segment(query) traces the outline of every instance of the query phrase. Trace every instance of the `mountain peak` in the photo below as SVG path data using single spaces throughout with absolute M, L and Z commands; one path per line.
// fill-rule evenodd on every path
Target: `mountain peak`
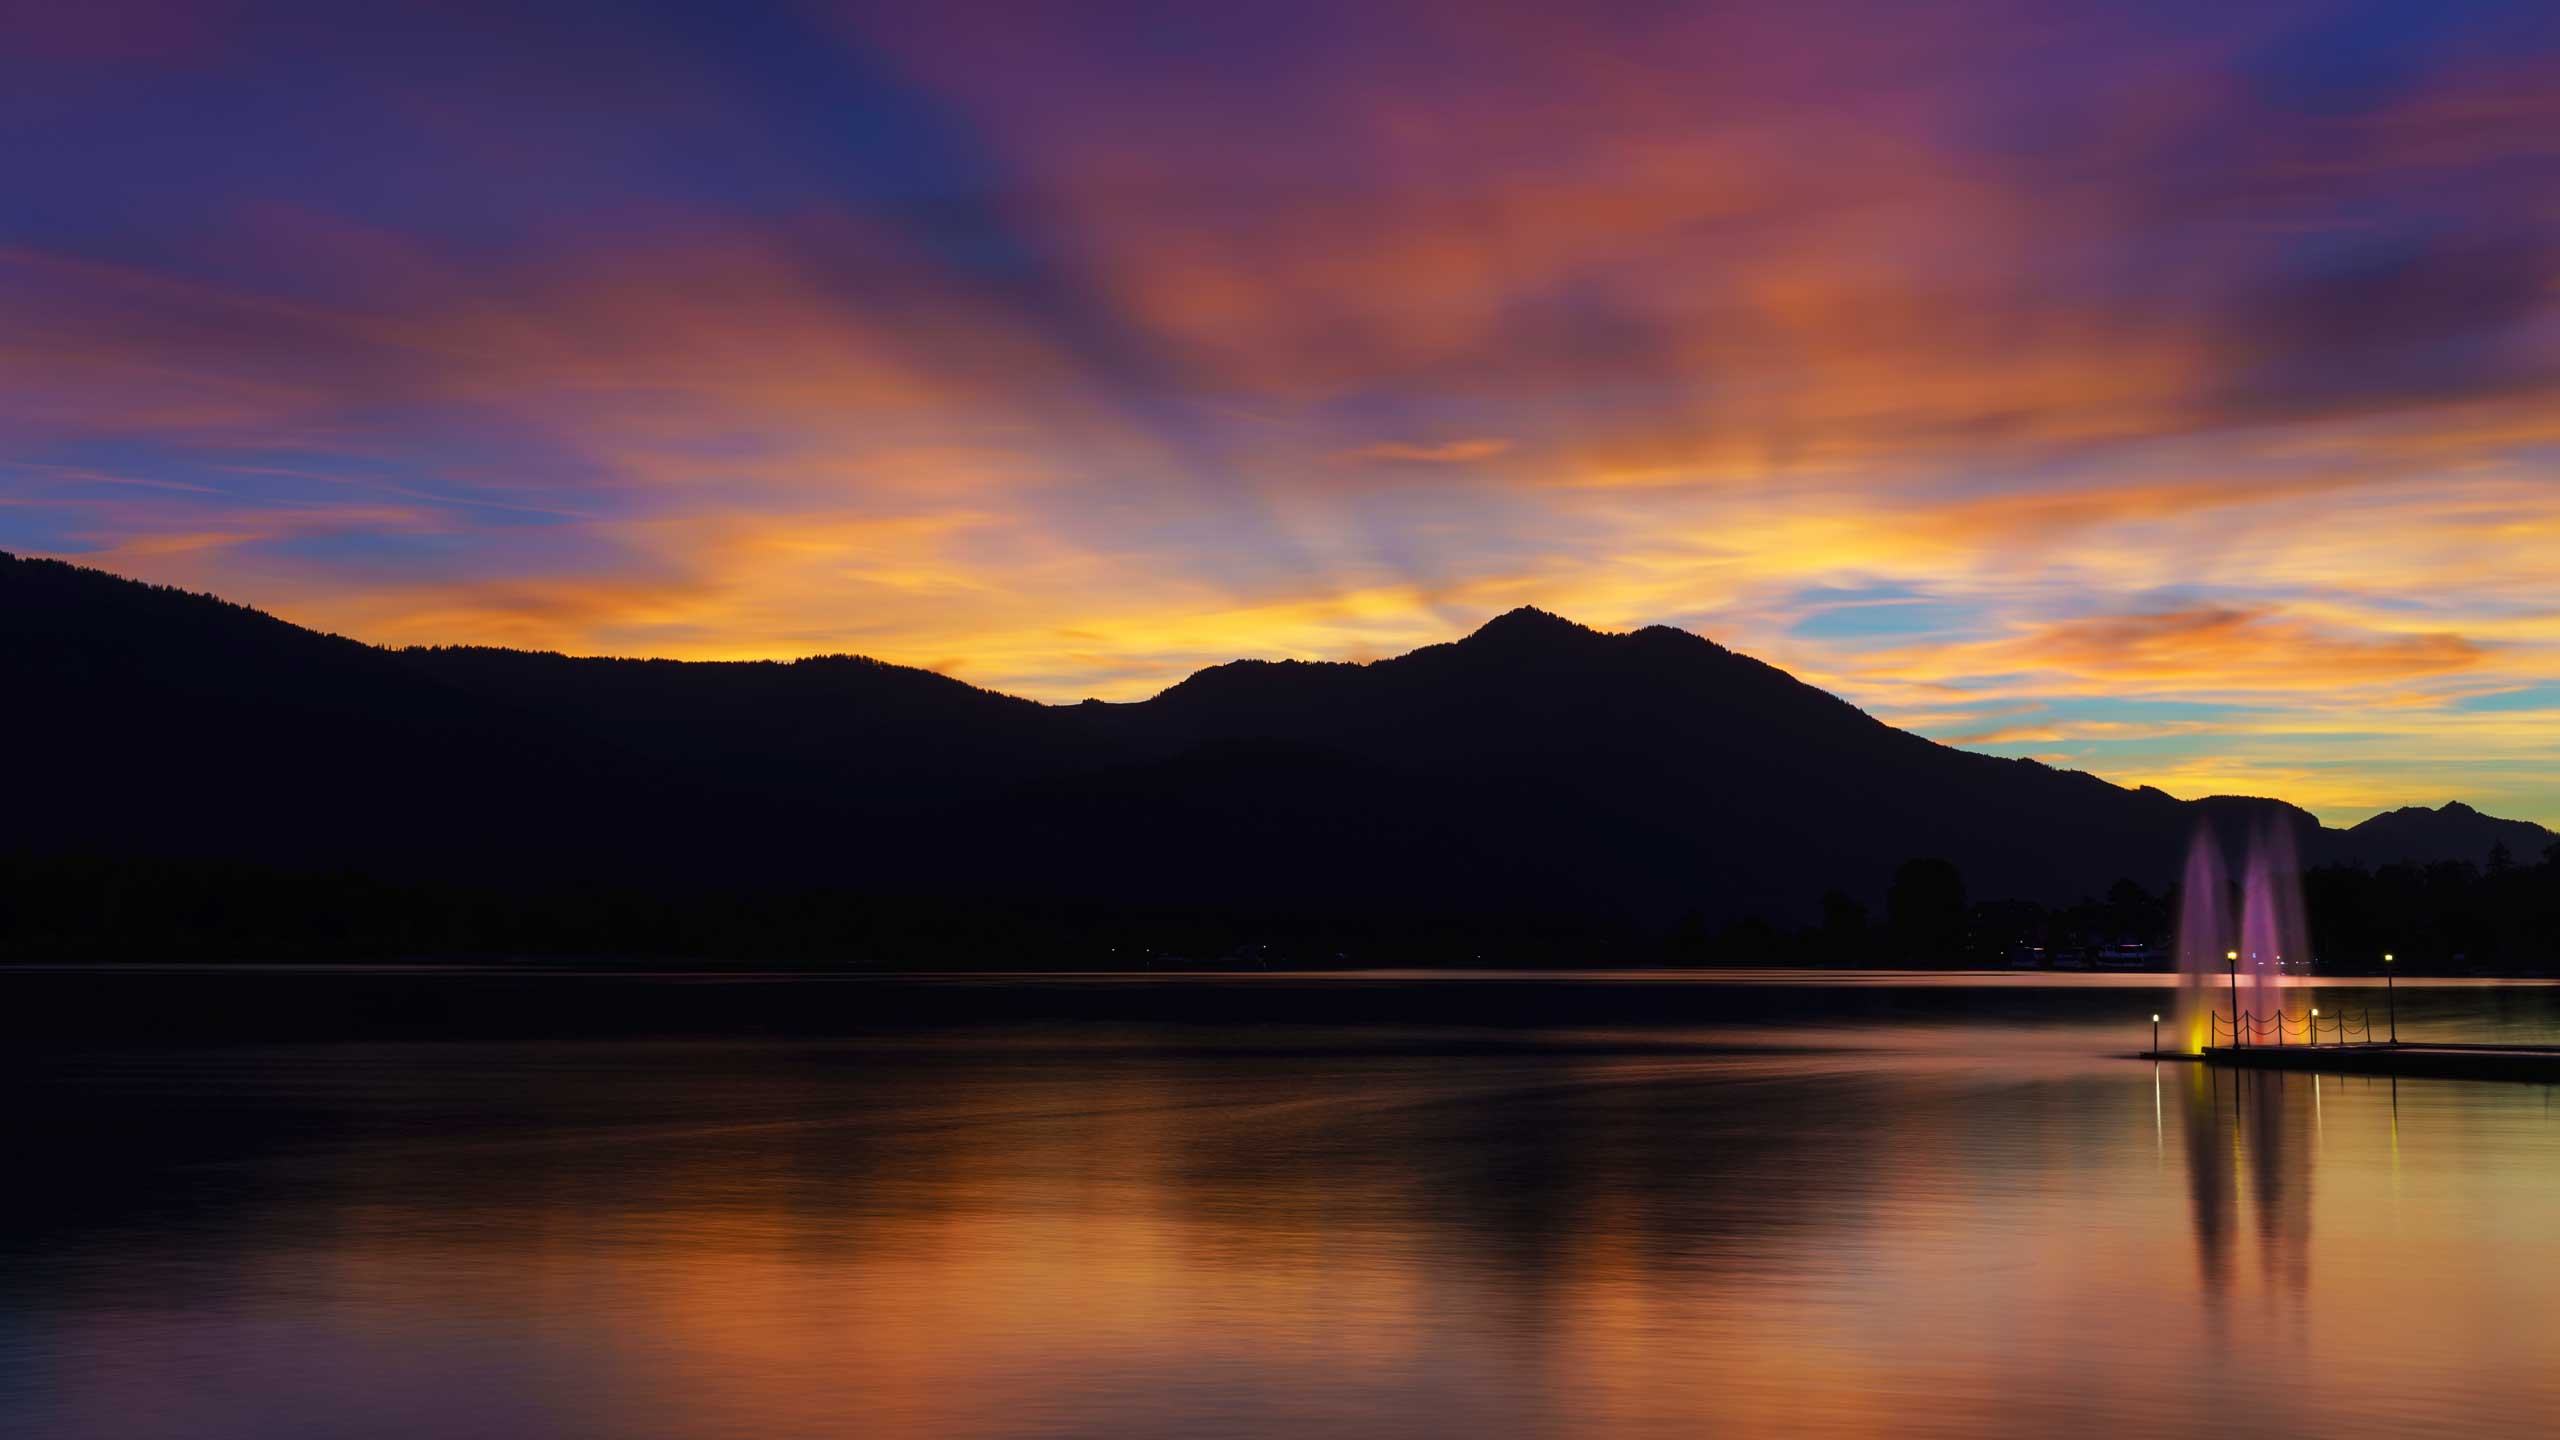
M 1508 643 L 1535 639 L 1550 640 L 1571 637 L 1594 637 L 1599 633 L 1564 617 L 1532 606 L 1521 606 L 1492 618 L 1467 637 L 1468 642 L 1489 641 Z
M 2537 823 L 2493 817 L 2462 801 L 2449 801 L 2435 810 L 2417 804 L 2376 814 L 2345 831 L 2359 847 L 2375 847 L 2379 855 L 2413 863 L 2452 861 L 2480 864 L 2493 858 L 2497 849 L 2504 848 L 2511 857 L 2533 857 L 2553 843 L 2553 832 Z

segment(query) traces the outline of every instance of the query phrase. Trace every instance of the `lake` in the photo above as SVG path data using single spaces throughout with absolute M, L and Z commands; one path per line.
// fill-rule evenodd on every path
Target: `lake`
M 355 971 L 0 973 L 13 1093 L 0 1272 L 0 1432 L 32 1436 L 882 1436 L 2547 1434 L 2560 1402 L 2560 1118 L 2543 1086 L 2235 1074 L 2133 1059 L 2166 992 L 2143 977 L 1250 976 L 904 980 Z M 2403 1038 L 2560 1041 L 2560 990 L 2537 984 L 2405 984 L 2395 996 Z M 2380 989 L 2301 986 L 2297 1003 L 2384 1013 Z

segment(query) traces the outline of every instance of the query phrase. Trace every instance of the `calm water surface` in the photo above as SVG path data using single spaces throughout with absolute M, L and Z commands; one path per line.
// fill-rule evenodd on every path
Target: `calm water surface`
M 2560 1116 L 2540 1086 L 2235 1075 L 2130 1060 L 2158 994 L 2099 983 L 1988 986 L 1250 981 L 1041 985 L 980 1007 L 971 986 L 694 985 L 719 1035 L 656 1020 L 609 1039 L 509 1032 L 486 995 L 417 1012 L 417 980 L 366 1040 L 161 1038 L 143 1046 L 40 1034 L 17 1048 L 0 1274 L 0 1433 L 35 1436 L 1914 1435 L 2547 1435 L 2560 1404 Z M 2560 990 L 2401 987 L 2403 1036 L 2560 1040 Z M 1 995 L 72 1007 L 99 1002 L 39 985 Z M 2355 1008 L 2381 995 L 2330 988 L 2316 1002 Z

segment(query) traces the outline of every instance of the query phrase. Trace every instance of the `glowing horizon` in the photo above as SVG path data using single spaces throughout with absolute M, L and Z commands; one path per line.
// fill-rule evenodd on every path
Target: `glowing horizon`
M 1611 5 L 1564 14 L 1326 5 L 1112 18 L 1085 8 L 790 7 L 692 16 L 544 5 L 496 18 L 135 2 L 33 14 L 13 50 L 0 179 L 33 202 L 0 224 L 0 547 L 206 591 L 354 638 L 702 659 L 861 652 L 1037 699 L 1138 698 L 1229 658 L 1372 659 L 1448 639 L 1524 602 L 1606 630 L 1671 623 L 1772 663 L 1931 738 L 2194 794 L 2276 794 L 2337 823 L 2446 799 L 2560 826 L 2560 25 L 2530 4 L 2355 13 L 2319 5 L 1936 11 L 1832 0 L 1698 14 Z

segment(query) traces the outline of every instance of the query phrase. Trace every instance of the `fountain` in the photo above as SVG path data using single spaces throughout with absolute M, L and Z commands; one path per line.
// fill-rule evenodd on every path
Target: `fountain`
M 2234 932 L 2229 920 L 2228 880 L 2210 824 L 2200 824 L 2190 849 L 2181 884 L 2181 901 L 2176 945 L 2180 978 L 2178 1029 L 2190 1051 L 2199 1050 L 2212 1039 L 2208 1018 L 2226 981 L 2224 956 Z
M 2295 829 L 2284 816 L 2260 821 L 2248 832 L 2236 889 L 2221 839 L 2210 824 L 2199 825 L 2187 856 L 2178 911 L 2177 951 L 2180 986 L 2173 1036 L 2210 1063 L 2243 1071 L 2266 1070 L 2560 1084 L 2560 1046 L 2410 1041 L 2380 1038 L 2362 1012 L 2324 1018 L 2322 1044 L 2308 1045 L 2303 1014 L 2280 1037 L 2272 1019 L 2282 1011 L 2284 972 L 2308 973 L 2312 958 Z M 2226 1009 L 2262 1018 L 2241 1049 L 2207 1047 L 2232 1045 L 2231 1030 L 2214 1026 L 2211 1016 Z M 2289 1193 L 2281 1176 L 2270 1171 L 2257 1177 L 2262 1195 Z M 2212 1197 L 2198 1195 L 2199 1217 Z M 2301 1009 L 2311 1013 L 2308 992 Z
M 2213 1041 L 2208 1016 L 2218 1008 L 2268 1017 L 2281 1007 L 2280 979 L 2287 965 L 2302 969 L 2309 960 L 2308 932 L 2294 838 L 2288 825 L 2274 819 L 2258 825 L 2250 835 L 2235 914 L 2228 869 L 2210 825 L 2200 824 L 2183 874 L 2177 947 L 2181 983 L 2180 1024 L 2191 1049 Z
M 2290 829 L 2263 824 L 2253 837 L 2243 888 L 2239 952 L 2240 994 L 2243 1007 L 2265 1016 L 2281 1006 L 2280 981 L 2285 966 L 2306 967 L 2309 955 L 2298 864 Z
M 2186 875 L 2179 883 L 2179 1031 L 2193 1049 L 2214 1043 L 2208 1015 L 2235 1007 L 2246 1015 L 2272 1015 L 2285 1001 L 2280 989 L 2286 963 L 2303 970 L 2312 956 L 2312 939 L 2301 902 L 2301 862 L 2294 854 L 2294 831 L 2279 820 L 2267 820 L 2249 833 L 2248 859 L 2240 870 L 2240 896 L 2233 905 L 2229 873 L 2211 825 L 2196 825 L 2196 838 L 2186 850 Z

